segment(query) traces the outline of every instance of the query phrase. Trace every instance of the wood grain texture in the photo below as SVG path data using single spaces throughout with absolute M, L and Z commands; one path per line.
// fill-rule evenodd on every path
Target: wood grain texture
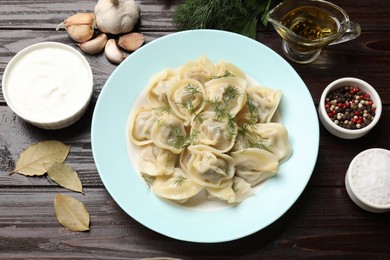
M 362 35 L 353 41 L 324 48 L 319 58 L 313 63 L 306 65 L 291 64 L 306 84 L 312 96 L 313 104 L 317 106 L 323 89 L 333 80 L 348 76 L 361 78 L 372 84 L 381 96 L 384 108 L 380 122 L 366 137 L 355 140 L 343 140 L 332 135 L 321 126 L 319 156 L 309 184 L 295 204 L 282 217 L 266 228 L 247 237 L 230 242 L 213 244 L 189 243 L 168 238 L 145 227 L 130 217 L 118 206 L 105 189 L 97 171 L 93 158 L 91 144 L 91 120 L 96 101 L 106 81 L 117 66 L 107 61 L 103 54 L 93 56 L 85 54 L 94 74 L 94 89 L 93 98 L 87 112 L 76 124 L 61 130 L 49 131 L 36 128 L 18 118 L 8 107 L 0 89 L 0 259 L 139 259 L 145 257 L 174 257 L 184 259 L 285 259 L 315 258 L 326 259 L 390 259 L 390 213 L 374 214 L 362 210 L 351 201 L 346 192 L 344 182 L 345 173 L 352 158 L 363 150 L 374 147 L 390 148 L 390 44 L 390 5 L 384 0 L 358 0 L 354 1 L 338 0 L 333 2 L 346 10 L 352 20 L 361 24 Z M 17 52 L 32 44 L 44 41 L 58 41 L 79 49 L 69 38 L 65 30 L 55 31 L 56 26 L 67 17 L 77 12 L 88 12 L 93 10 L 96 0 L 0 0 L 0 81 L 8 63 Z M 85 191 L 85 195 L 70 192 L 62 188 L 45 176 L 39 177 L 26 177 L 18 174 L 8 175 L 22 150 L 36 142 L 49 139 L 59 140 L 72 147 L 66 162 L 79 173 Z M 176 32 L 171 16 L 181 0 L 143 0 L 138 2 L 142 8 L 141 21 L 135 29 L 145 34 L 147 44 L 161 37 Z M 91 216 L 91 232 L 72 232 L 62 227 L 56 220 L 53 207 L 54 197 L 59 192 L 75 197 L 84 203 Z M 259 26 L 256 40 L 282 55 L 281 40 L 272 27 Z M 274 6 L 281 0 L 275 0 Z M 304 119 L 298 123 L 305 124 Z
M 224 243 L 210 244 L 195 244 L 171 239 L 150 230 L 139 224 L 121 210 L 103 189 L 85 189 L 85 195 L 66 192 L 62 189 L 54 188 L 39 189 L 15 188 L 0 191 L 2 202 L 0 206 L 0 240 L 5 251 L 0 251 L 0 258 L 14 258 L 23 257 L 40 258 L 38 252 L 50 257 L 65 256 L 72 259 L 79 258 L 97 258 L 134 259 L 144 257 L 170 256 L 186 259 L 232 259 L 239 256 L 244 256 L 250 259 L 258 259 L 262 257 L 273 257 L 288 256 L 292 258 L 316 256 L 329 257 L 333 256 L 350 257 L 358 255 L 366 257 L 381 256 L 388 256 L 390 251 L 389 247 L 378 247 L 375 241 L 379 239 L 385 244 L 390 242 L 390 224 L 383 225 L 383 221 L 389 218 L 389 214 L 369 214 L 360 209 L 349 200 L 344 188 L 324 188 L 306 189 L 300 198 L 284 216 L 268 227 L 245 238 Z M 76 198 L 84 203 L 91 216 L 91 230 L 87 232 L 72 232 L 62 227 L 56 220 L 52 203 L 56 193 L 63 193 Z M 322 205 L 328 205 L 325 209 Z

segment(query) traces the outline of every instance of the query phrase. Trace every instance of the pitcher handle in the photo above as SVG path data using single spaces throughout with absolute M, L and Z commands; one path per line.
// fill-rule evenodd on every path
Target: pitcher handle
M 361 33 L 361 29 L 360 24 L 350 21 L 349 22 L 348 27 L 345 33 L 340 37 L 334 41 L 329 44 L 329 45 L 333 45 L 348 41 L 352 40 L 358 37 Z

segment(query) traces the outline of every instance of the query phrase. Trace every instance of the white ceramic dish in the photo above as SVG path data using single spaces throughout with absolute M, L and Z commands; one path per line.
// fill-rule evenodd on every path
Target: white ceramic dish
M 127 214 L 150 229 L 170 237 L 185 241 L 211 243 L 233 240 L 249 235 L 266 227 L 283 215 L 294 203 L 302 193 L 310 178 L 317 159 L 319 143 L 319 127 L 317 114 L 309 91 L 299 76 L 287 62 L 272 50 L 258 42 L 237 34 L 222 31 L 208 30 L 196 30 L 176 33 L 152 41 L 135 52 L 119 65 L 107 81 L 98 99 L 93 116 L 92 125 L 92 145 L 93 155 L 102 181 L 113 198 Z M 293 152 L 291 158 L 281 166 L 277 175 L 266 182 L 260 190 L 253 196 L 236 206 L 218 207 L 201 210 L 168 202 L 156 196 L 139 177 L 138 167 L 132 164 L 128 152 L 126 131 L 128 123 L 128 118 L 137 98 L 152 76 L 166 68 L 176 68 L 191 60 L 195 60 L 204 54 L 214 63 L 224 60 L 233 63 L 259 83 L 269 87 L 282 90 L 282 99 L 279 109 L 284 124 L 288 130 Z M 305 117 L 305 124 L 300 124 L 302 117 Z
M 8 106 L 20 117 L 26 121 L 38 127 L 46 129 L 57 129 L 66 127 L 74 123 L 83 115 L 87 108 L 91 98 L 93 90 L 93 75 L 90 67 L 86 59 L 75 49 L 65 44 L 54 42 L 44 42 L 32 45 L 22 50 L 14 56 L 8 64 L 4 72 L 2 84 L 3 94 Z
M 341 78 L 332 82 L 326 87 L 321 96 L 320 102 L 318 106 L 318 112 L 320 120 L 323 125 L 329 132 L 338 137 L 346 139 L 354 139 L 359 138 L 367 134 L 378 122 L 381 116 L 382 110 L 382 103 L 380 97 L 375 89 L 368 83 L 360 79 L 349 77 Z M 372 100 L 376 106 L 376 114 L 372 122 L 367 126 L 363 128 L 359 129 L 347 129 L 337 125 L 331 120 L 327 114 L 325 107 L 325 100 L 328 95 L 331 91 L 345 86 L 354 86 L 358 87 L 363 91 L 370 94 Z
M 345 184 L 348 193 L 353 202 L 363 209 L 375 213 L 381 213 L 390 211 L 390 192 L 388 184 L 390 181 L 390 151 L 382 148 L 373 148 L 364 151 L 355 156 L 350 164 L 345 177 Z M 385 198 L 386 203 L 383 202 L 383 198 Z

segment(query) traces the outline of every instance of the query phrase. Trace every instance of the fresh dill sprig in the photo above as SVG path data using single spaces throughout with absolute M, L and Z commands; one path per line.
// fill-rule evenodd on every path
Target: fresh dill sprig
M 195 123 L 195 121 L 199 121 L 199 123 L 203 123 L 204 119 L 201 117 L 201 113 L 196 114 L 196 112 L 193 120 Z
M 190 83 L 186 86 L 185 87 L 185 91 L 187 92 L 184 92 L 192 97 L 195 97 L 196 95 L 201 93 L 201 90 L 200 92 L 199 87 Z
M 218 98 L 208 101 L 211 105 L 213 108 L 216 115 L 216 119 L 219 121 L 224 122 L 222 121 L 226 120 L 228 125 L 227 139 L 230 141 L 234 139 L 237 133 L 237 123 L 236 125 L 235 119 L 233 115 L 227 111 L 226 104 L 219 99 Z
M 181 186 L 182 184 L 187 178 L 181 175 L 177 176 L 174 182 L 175 185 L 176 183 L 176 186 Z
M 249 112 L 249 119 L 248 119 L 250 124 L 254 124 L 258 122 L 259 118 L 259 117 L 256 105 L 254 103 L 252 97 L 248 94 L 247 93 L 247 98 L 246 105 L 248 106 Z
M 188 114 L 193 114 L 193 113 L 195 110 L 196 109 L 193 103 L 192 104 L 192 100 L 189 99 L 182 102 L 179 102 L 178 105 L 180 105 L 190 113 Z
M 198 143 L 199 141 L 199 135 L 200 131 L 196 129 L 192 129 L 187 141 L 187 145 L 193 145 Z
M 264 140 L 263 140 L 261 136 L 252 129 L 253 125 L 251 124 L 245 124 L 239 129 L 238 130 L 238 134 L 239 134 L 244 137 L 244 140 L 246 140 L 245 148 L 257 148 L 269 151 L 270 144 Z
M 223 99 L 226 105 L 229 105 L 237 96 L 241 95 L 240 90 L 234 86 L 230 85 L 229 84 L 225 91 L 223 95 Z
M 226 70 L 225 71 L 222 75 L 217 76 L 213 76 L 212 79 L 217 79 L 227 77 L 236 77 L 234 74 Z
M 148 189 L 150 189 L 153 183 L 155 178 L 145 173 L 141 172 L 141 176 L 144 180 L 148 187 Z
M 185 0 L 177 7 L 173 15 L 173 21 L 178 29 L 179 30 L 202 29 L 215 29 L 235 32 L 255 39 L 256 37 L 257 26 L 261 23 L 265 26 L 267 22 L 266 16 L 268 12 L 272 0 L 198 0 Z
M 187 135 L 184 133 L 180 127 L 176 127 L 171 125 L 169 126 L 170 128 L 169 139 L 167 143 L 167 145 L 171 146 L 177 149 L 181 149 L 185 147 L 187 144 Z
M 163 113 L 167 113 L 170 114 L 172 110 L 172 108 L 168 105 L 161 105 L 163 106 L 152 108 L 155 110 Z
M 176 162 L 176 159 L 174 155 L 170 154 L 169 154 L 165 163 L 165 167 L 174 167 Z
M 173 147 L 177 149 L 181 149 L 187 146 L 187 140 L 188 138 L 184 130 L 184 132 L 183 132 L 180 126 L 177 126 L 167 123 L 163 120 L 158 120 L 157 122 L 157 126 L 160 127 L 166 127 L 169 129 L 169 133 L 167 138 L 168 140 L 166 144 L 167 145 Z

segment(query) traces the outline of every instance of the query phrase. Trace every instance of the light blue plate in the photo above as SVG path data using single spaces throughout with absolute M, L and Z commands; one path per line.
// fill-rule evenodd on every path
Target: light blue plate
M 287 62 L 272 50 L 256 41 L 240 35 L 222 31 L 208 30 L 196 30 L 174 33 L 150 42 L 129 56 L 112 74 L 107 81 L 97 101 L 92 122 L 92 143 L 93 155 L 101 178 L 107 190 L 123 210 L 133 218 L 150 229 L 176 239 L 195 242 L 224 242 L 244 237 L 265 228 L 284 214 L 293 204 L 303 191 L 310 178 L 317 159 L 319 144 L 319 126 L 316 111 L 310 93 L 301 78 Z M 287 128 L 293 149 L 293 156 L 279 168 L 279 173 L 268 181 L 257 193 L 237 206 L 205 211 L 193 210 L 169 203 L 155 196 L 147 187 L 135 171 L 128 156 L 126 141 L 126 131 L 129 113 L 137 97 L 152 76 L 166 68 L 176 68 L 203 55 L 205 55 L 214 63 L 224 60 L 236 65 L 262 85 L 282 90 L 283 94 L 279 110 L 284 124 Z

